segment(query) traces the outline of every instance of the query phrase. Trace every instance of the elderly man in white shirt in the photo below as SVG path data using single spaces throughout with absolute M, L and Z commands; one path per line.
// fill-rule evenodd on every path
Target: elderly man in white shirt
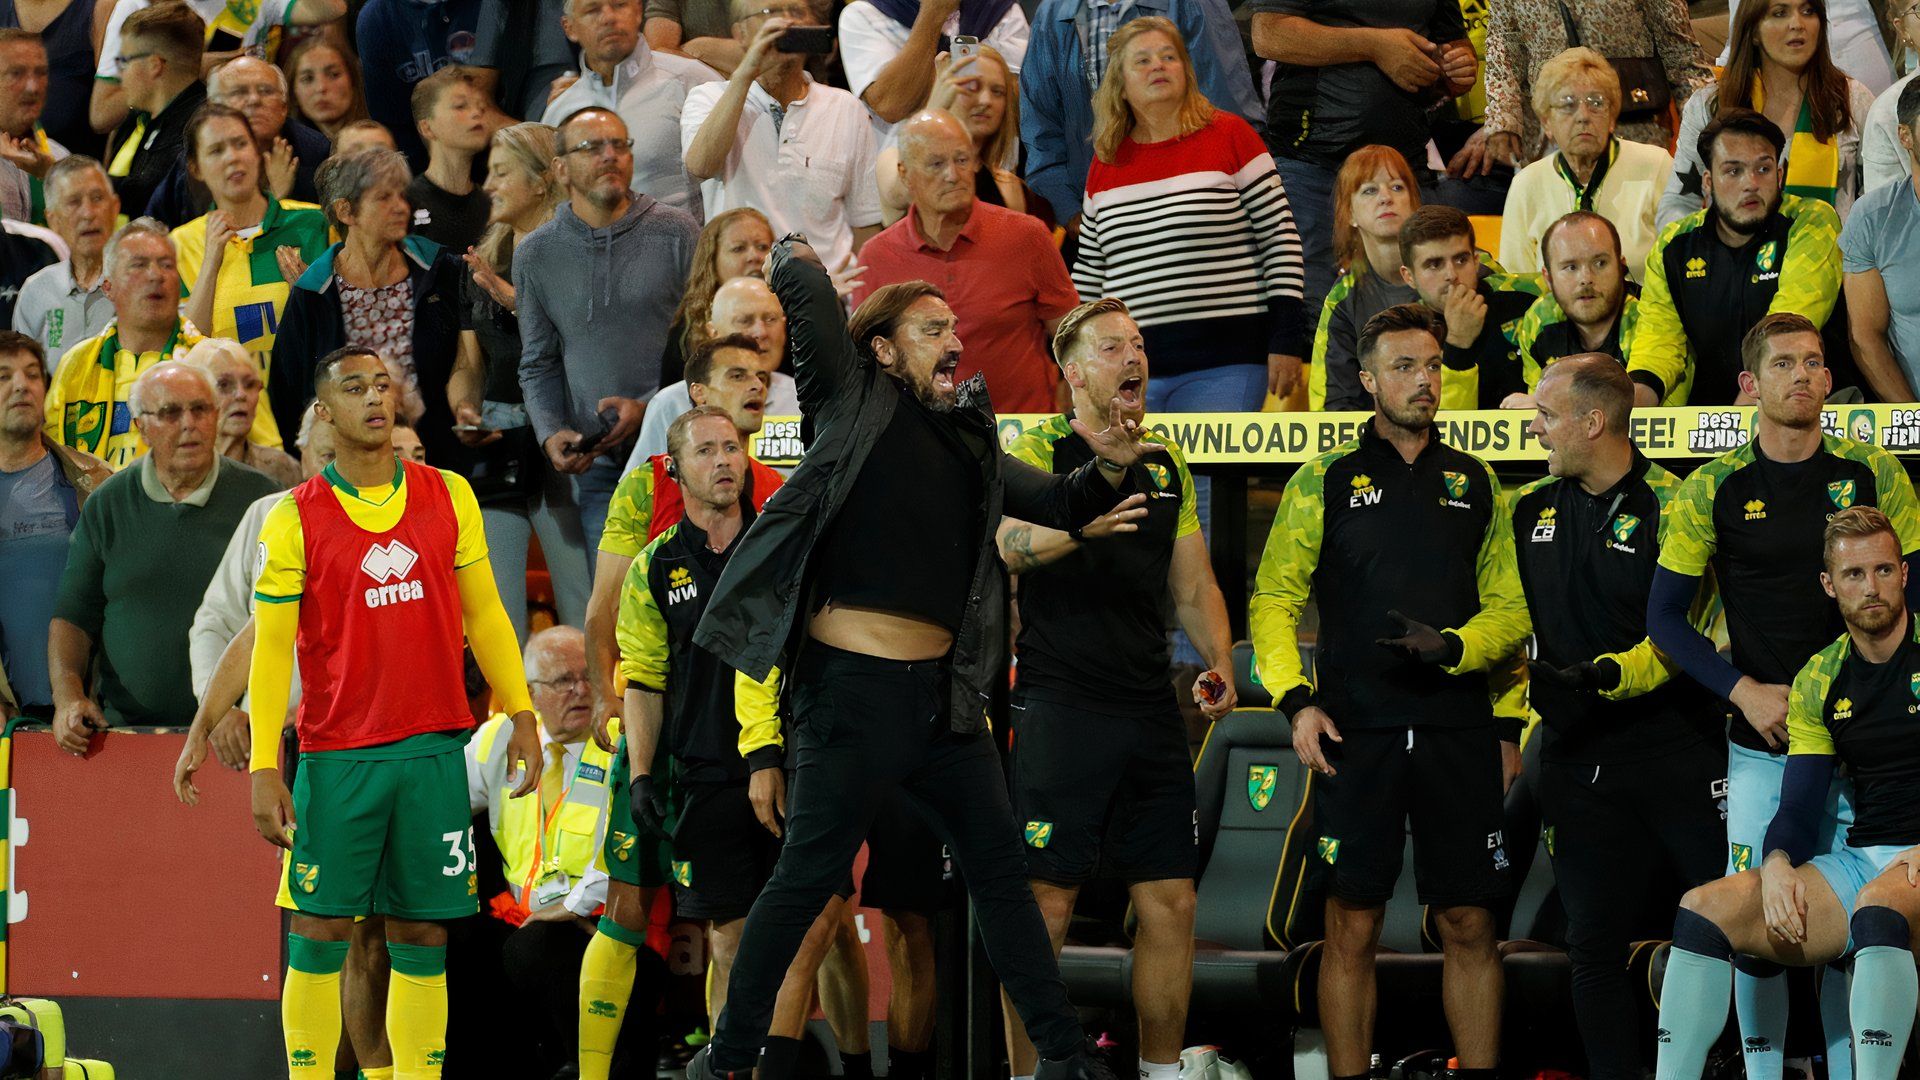
M 735 38 L 747 45 L 743 60 L 726 82 L 701 85 L 689 93 L 681 115 L 682 146 L 688 172 L 700 179 L 708 215 L 749 205 L 767 215 L 776 234 L 803 232 L 830 271 L 843 271 L 852 265 L 855 251 L 882 227 L 881 207 L 874 171 L 877 150 L 867 109 L 850 93 L 815 82 L 805 70 L 806 53 L 778 51 L 775 43 L 788 28 L 817 25 L 805 0 L 732 0 Z
M 720 74 L 695 59 L 653 50 L 642 35 L 643 0 L 566 0 L 562 23 L 567 37 L 580 47 L 581 77 L 549 103 L 541 122 L 555 127 L 578 109 L 597 106 L 614 111 L 627 124 L 629 136 L 634 140 L 632 190 L 704 219 L 699 188 L 687 171 L 682 154 L 681 125 L 683 105 L 694 87 L 720 81 Z
M 950 51 L 955 36 L 970 36 L 1000 52 L 1013 76 L 1019 75 L 1031 31 L 1025 13 L 1015 0 L 854 0 L 842 8 L 838 21 L 840 54 L 851 92 L 862 100 L 872 114 L 883 146 L 899 123 L 924 106 L 933 87 L 937 54 Z

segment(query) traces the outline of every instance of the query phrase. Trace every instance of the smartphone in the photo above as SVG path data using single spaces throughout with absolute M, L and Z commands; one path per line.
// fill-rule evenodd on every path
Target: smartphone
M 454 424 L 451 429 L 456 432 L 487 433 L 491 432 L 493 429 L 480 424 Z
M 973 35 L 957 35 L 952 39 L 951 60 L 956 63 L 964 58 L 973 56 L 978 54 L 980 46 L 980 39 Z
M 616 407 L 610 406 L 598 413 L 596 427 L 590 432 L 583 434 L 581 438 L 568 448 L 572 453 L 581 454 L 593 453 L 598 450 L 619 420 L 619 411 Z
M 786 29 L 775 42 L 776 50 L 783 53 L 798 54 L 829 54 L 834 48 L 833 28 L 824 26 L 802 26 Z

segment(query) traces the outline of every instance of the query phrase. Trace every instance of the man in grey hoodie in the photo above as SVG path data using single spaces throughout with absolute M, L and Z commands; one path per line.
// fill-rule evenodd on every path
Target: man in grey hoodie
M 554 469 L 571 476 L 589 551 L 597 549 L 608 506 L 630 443 L 641 424 L 646 400 L 659 388 L 661 360 L 673 316 L 684 290 L 700 226 L 690 214 L 628 190 L 633 173 L 632 140 L 623 119 L 610 110 L 589 106 L 566 117 L 558 128 L 556 151 L 571 193 L 549 222 L 529 235 L 515 251 L 513 275 L 523 347 L 519 376 L 529 417 Z M 605 410 L 618 416 L 598 439 Z

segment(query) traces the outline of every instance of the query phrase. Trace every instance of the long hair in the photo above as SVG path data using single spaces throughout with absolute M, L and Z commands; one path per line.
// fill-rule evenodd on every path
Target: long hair
M 294 116 L 317 130 L 320 126 L 319 122 L 305 114 L 299 104 L 297 89 L 300 62 L 308 55 L 322 49 L 334 52 L 339 58 L 351 88 L 351 97 L 346 110 L 337 121 L 336 130 L 352 122 L 370 119 L 366 104 L 364 87 L 359 60 L 348 47 L 321 35 L 314 35 L 302 40 L 282 58 L 281 67 L 291 85 L 289 94 L 291 111 Z
M 1166 34 L 1172 41 L 1185 70 L 1186 94 L 1179 113 L 1179 136 L 1184 137 L 1202 130 L 1213 119 L 1214 107 L 1200 90 L 1189 50 L 1179 29 L 1171 20 L 1158 16 L 1146 16 L 1129 21 L 1112 34 L 1108 43 L 1108 63 L 1100 84 L 1093 96 L 1094 125 L 1093 142 L 1096 157 L 1103 163 L 1112 164 L 1119 149 L 1133 131 L 1136 119 L 1125 95 L 1125 55 L 1130 43 L 1144 34 L 1157 31 Z
M 198 159 L 200 137 L 206 126 L 215 121 L 222 120 L 238 123 L 252 137 L 250 126 L 246 116 L 235 108 L 207 100 L 199 105 L 189 117 L 183 132 L 183 153 L 190 178 L 203 184 L 205 180 L 200 174 Z M 256 186 L 264 190 L 266 182 L 265 159 L 256 151 Z
M 721 213 L 709 219 L 698 236 L 686 288 L 673 319 L 682 326 L 682 355 L 689 355 L 705 336 L 706 316 L 714 295 L 722 283 L 717 266 L 721 239 L 731 224 L 744 218 L 756 220 L 772 232 L 771 226 L 764 214 L 750 207 L 739 207 Z
M 1350 154 L 1336 176 L 1333 198 L 1335 248 L 1337 273 L 1351 271 L 1362 278 L 1371 272 L 1361 237 L 1352 220 L 1351 203 L 1354 195 L 1363 184 L 1382 171 L 1405 183 L 1409 197 L 1409 215 L 1422 207 L 1418 184 L 1405 158 L 1394 148 L 1376 144 L 1362 147 Z
M 1002 54 L 991 46 L 982 44 L 977 55 L 993 60 L 1001 67 L 1006 86 L 1005 107 L 1000 127 L 982 149 L 981 166 L 992 169 L 1012 170 L 1017 167 L 1020 147 L 1019 80 Z
M 491 136 L 490 145 L 494 150 L 504 152 L 508 161 L 542 186 L 541 205 L 545 218 L 550 218 L 562 195 L 551 166 L 555 151 L 555 133 L 553 128 L 539 123 L 523 122 L 499 129 Z M 498 274 L 505 276 L 509 273 L 514 242 L 514 229 L 510 223 L 500 222 L 489 226 L 476 247 L 476 253 Z
M 1814 136 L 1821 142 L 1829 142 L 1853 125 L 1847 78 L 1831 60 L 1831 29 L 1826 0 L 1805 0 L 1813 9 L 1819 22 L 1819 38 L 1816 49 L 1802 78 L 1803 90 L 1810 108 Z M 1762 62 L 1762 47 L 1759 37 L 1759 24 L 1771 7 L 1757 0 L 1741 5 L 1730 33 L 1729 60 L 1718 83 L 1715 105 L 1716 114 L 1739 108 L 1757 109 L 1754 92 Z

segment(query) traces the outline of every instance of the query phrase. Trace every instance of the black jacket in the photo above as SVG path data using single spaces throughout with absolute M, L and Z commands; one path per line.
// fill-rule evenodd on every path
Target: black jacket
M 425 411 L 416 427 L 430 464 L 467 474 L 473 457 L 451 430 L 453 418 L 445 390 L 457 355 L 461 325 L 460 283 L 464 268 L 458 258 L 421 237 L 410 236 L 401 241 L 413 290 L 413 362 Z M 267 387 L 274 417 L 283 432 L 298 432 L 304 410 L 314 399 L 314 372 L 319 360 L 347 343 L 344 313 L 334 278 L 334 261 L 342 245 L 336 243 L 292 286 L 276 336 Z
M 774 665 L 788 665 L 811 610 L 813 547 L 832 524 L 874 444 L 888 425 L 900 396 L 899 383 L 856 350 L 847 332 L 844 311 L 828 274 L 816 265 L 794 259 L 786 242 L 775 246 L 768 282 L 785 309 L 799 401 L 814 432 L 803 461 L 788 482 L 767 501 L 725 567 L 694 640 L 752 679 L 764 680 Z M 1006 678 L 1006 573 L 994 539 L 1004 509 L 1018 518 L 1062 530 L 1086 524 L 1124 497 L 1098 473 L 1096 461 L 1059 477 L 1002 454 L 983 378 L 977 375 L 962 385 L 952 419 L 980 464 L 984 504 L 968 601 L 952 650 L 951 728 L 965 734 L 983 729 L 990 690 Z

